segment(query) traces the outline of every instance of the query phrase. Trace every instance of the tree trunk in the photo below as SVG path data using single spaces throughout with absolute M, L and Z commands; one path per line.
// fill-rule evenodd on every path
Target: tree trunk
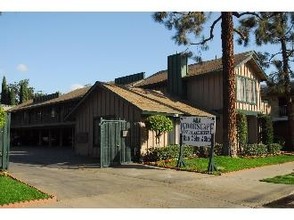
M 283 72 L 283 77 L 284 83 L 283 81 L 285 92 L 285 97 L 287 102 L 287 106 L 288 126 L 288 136 L 290 140 L 289 139 L 288 147 L 290 150 L 294 150 L 294 120 L 293 105 L 291 95 L 291 85 L 289 71 L 289 67 L 287 51 L 286 42 L 285 36 L 283 37 L 282 37 L 280 41 L 281 43 L 282 54 Z M 286 22 L 283 17 L 283 13 L 280 13 L 281 19 L 281 26 L 284 26 L 285 22 Z
M 233 18 L 231 12 L 222 12 L 221 14 L 222 18 L 221 27 L 222 51 L 223 78 L 223 150 L 223 155 L 237 156 L 237 141 L 236 118 L 236 106 L 235 83 L 234 62 L 233 36 Z

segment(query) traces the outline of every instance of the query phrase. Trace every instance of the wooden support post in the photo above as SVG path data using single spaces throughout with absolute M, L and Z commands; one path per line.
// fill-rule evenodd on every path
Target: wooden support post
M 38 141 L 38 145 L 41 146 L 42 144 L 42 130 L 39 130 L 38 134 L 39 136 Z
M 49 129 L 48 134 L 49 147 L 53 146 L 52 145 L 52 138 L 51 129 Z
M 70 129 L 72 130 L 71 134 L 72 132 L 71 137 L 71 141 L 72 149 L 74 149 L 75 143 L 75 128 Z
M 62 147 L 63 145 L 63 130 L 61 127 L 60 129 L 59 132 L 60 130 L 59 135 L 59 146 Z

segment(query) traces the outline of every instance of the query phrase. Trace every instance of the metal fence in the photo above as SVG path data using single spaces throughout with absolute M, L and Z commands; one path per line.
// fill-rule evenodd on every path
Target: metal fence
M 107 120 L 101 119 L 100 124 L 100 167 L 106 167 L 114 165 L 117 165 L 131 161 L 131 148 L 129 145 L 129 141 L 126 141 L 129 135 L 130 129 L 130 123 L 123 120 Z
M 10 113 L 6 115 L 5 125 L 1 128 L 0 129 L 0 170 L 7 170 L 9 165 L 9 160 L 10 142 L 10 126 L 11 118 Z

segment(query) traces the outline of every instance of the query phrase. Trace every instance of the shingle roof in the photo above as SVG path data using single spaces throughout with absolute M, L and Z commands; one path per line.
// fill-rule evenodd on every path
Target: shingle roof
M 207 61 L 204 61 L 199 63 L 188 65 L 188 75 L 184 77 L 187 79 L 187 78 L 213 72 L 220 71 L 222 70 L 222 59 L 220 58 L 218 59 L 211 60 Z M 162 70 L 152 75 L 141 82 L 137 83 L 135 86 L 140 87 L 142 87 L 154 84 L 162 83 L 166 81 L 167 81 L 167 70 Z M 253 58 L 254 60 L 255 58 L 255 52 L 251 51 L 247 52 L 241 53 L 235 55 L 234 57 L 235 61 L 235 67 L 236 67 L 243 63 L 248 61 Z M 260 68 L 261 74 L 260 72 L 260 77 L 263 79 L 267 78 L 266 77 L 263 71 Z M 256 65 L 258 65 L 257 62 Z
M 16 106 L 9 110 L 9 112 L 13 112 L 17 111 L 22 110 L 33 108 L 47 105 L 60 103 L 76 99 L 81 98 L 83 97 L 90 88 L 91 87 L 85 87 L 83 88 L 77 89 L 65 94 L 53 99 L 48 100 L 43 102 L 34 103 L 32 99 L 25 102 Z
M 188 115 L 207 116 L 213 116 L 213 115 L 205 111 L 199 109 L 190 105 L 186 104 L 182 101 L 168 96 L 158 91 L 144 89 L 136 88 L 129 88 L 122 86 L 120 86 L 113 84 L 100 83 L 100 86 L 104 87 L 113 92 L 137 107 L 144 112 L 154 112 L 170 114 Z

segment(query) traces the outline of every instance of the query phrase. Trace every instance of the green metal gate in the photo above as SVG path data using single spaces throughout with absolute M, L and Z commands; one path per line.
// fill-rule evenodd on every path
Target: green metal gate
M 101 119 L 100 124 L 100 168 L 105 167 L 122 164 L 123 163 L 131 162 L 131 148 L 129 145 L 130 142 L 128 140 L 129 137 L 130 123 L 123 120 L 107 120 Z
M 6 170 L 8 169 L 9 161 L 10 140 L 10 118 L 11 118 L 10 114 L 7 114 L 6 117 L 6 122 L 4 126 L 0 129 L 0 170 Z

